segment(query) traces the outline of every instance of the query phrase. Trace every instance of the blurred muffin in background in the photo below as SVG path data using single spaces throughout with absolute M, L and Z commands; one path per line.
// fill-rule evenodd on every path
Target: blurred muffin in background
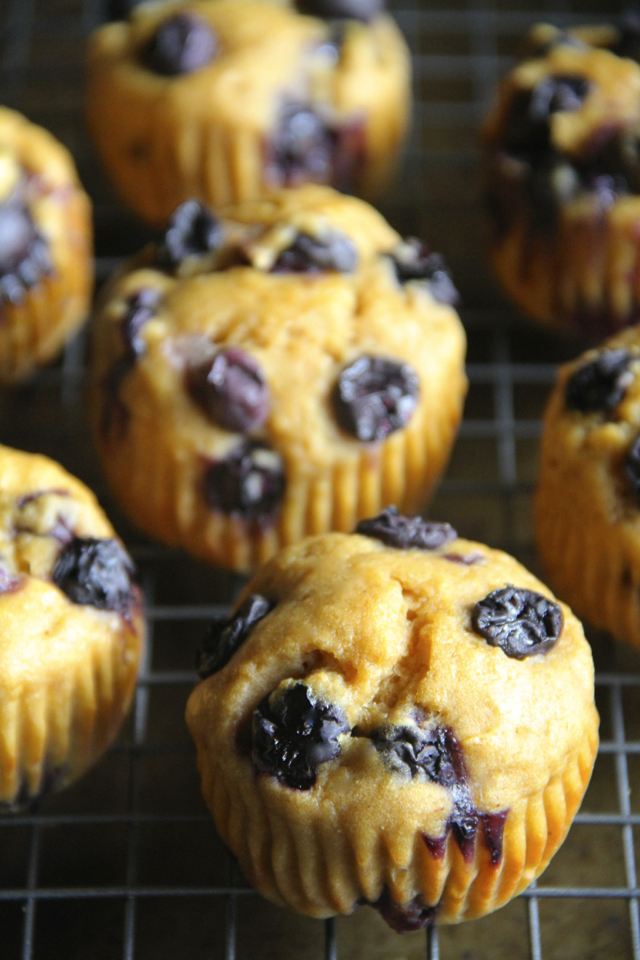
M 532 317 L 551 326 L 597 338 L 640 319 L 640 33 L 640 19 L 629 17 L 619 27 L 586 27 L 561 31 L 549 25 L 537 25 L 527 38 L 525 58 L 504 78 L 484 130 L 488 175 L 488 197 L 492 231 L 491 256 L 500 281 L 519 306 Z
M 194 196 L 214 208 L 264 194 L 269 189 L 315 182 L 375 199 L 390 181 L 407 127 L 410 109 L 410 57 L 405 43 L 393 20 L 383 13 L 381 0 L 300 0 L 297 6 L 276 0 L 190 0 L 186 2 L 149 3 L 136 6 L 126 21 L 108 24 L 97 31 L 90 42 L 87 115 L 90 130 L 106 170 L 121 196 L 138 215 L 153 223 L 163 223 L 180 203 Z
M 22 379 L 36 366 L 51 360 L 61 349 L 65 341 L 85 320 L 90 302 L 93 279 L 91 202 L 81 187 L 71 155 L 52 135 L 13 110 L 0 106 L 0 382 L 9 383 Z

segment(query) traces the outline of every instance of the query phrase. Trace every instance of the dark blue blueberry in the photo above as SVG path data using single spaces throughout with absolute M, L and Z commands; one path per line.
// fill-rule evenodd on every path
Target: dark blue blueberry
M 272 268 L 272 272 L 277 273 L 287 272 L 316 273 L 332 271 L 346 273 L 352 273 L 358 266 L 358 252 L 354 243 L 345 235 L 338 231 L 333 231 L 322 239 L 302 233 L 298 234 L 291 246 L 282 251 Z
M 283 690 L 272 707 L 269 696 L 264 698 L 253 713 L 252 730 L 252 760 L 257 769 L 276 778 L 286 786 L 299 790 L 310 790 L 316 782 L 319 765 L 337 758 L 341 750 L 338 737 L 350 730 L 345 714 L 337 705 L 325 703 L 314 695 L 306 685 L 298 683 L 294 686 Z
M 124 614 L 128 613 L 134 598 L 133 581 L 134 567 L 128 555 L 120 544 L 115 539 L 106 539 L 74 537 L 60 552 L 53 569 L 52 580 L 73 603 L 94 606 L 99 609 L 115 611 Z
M 265 376 L 259 363 L 249 354 L 238 347 L 231 347 L 221 350 L 211 359 L 189 368 L 187 372 L 187 381 L 190 392 L 205 413 L 213 422 L 229 431 L 247 432 L 262 425 L 267 418 L 269 407 L 269 391 Z
M 158 261 L 160 265 L 175 270 L 186 258 L 204 256 L 219 249 L 224 241 L 224 231 L 221 223 L 207 207 L 198 200 L 191 199 L 180 205 L 171 216 L 158 250 Z
M 334 406 L 338 422 L 345 431 L 364 442 L 382 441 L 393 432 L 406 426 L 410 420 L 417 406 L 420 392 L 419 378 L 411 365 L 380 356 L 363 355 L 341 371 L 333 396 Z
M 425 243 L 416 238 L 408 237 L 388 255 L 392 260 L 399 284 L 404 284 L 410 281 L 422 281 L 426 282 L 433 297 L 439 302 L 446 303 L 452 305 L 458 302 L 459 296 L 449 273 L 443 257 L 429 248 Z
M 241 605 L 235 614 L 229 619 L 224 618 L 216 619 L 211 625 L 198 653 L 196 666 L 199 676 L 204 679 L 222 669 L 229 661 L 235 652 L 244 642 L 255 625 L 264 618 L 274 605 L 259 594 L 251 594 Z
M 628 482 L 636 499 L 640 502 L 640 434 L 632 444 L 625 460 L 625 471 Z
M 414 778 L 422 774 L 430 781 L 440 785 L 450 787 L 463 781 L 465 777 L 461 751 L 459 744 L 449 728 L 434 724 L 425 728 L 413 725 L 401 726 L 387 725 L 373 730 L 369 735 L 376 749 L 389 769 L 410 778 Z
M 398 904 L 393 900 L 387 887 L 385 887 L 381 896 L 372 906 L 377 910 L 388 925 L 397 933 L 404 933 L 416 931 L 435 923 L 437 912 L 437 905 L 431 906 L 425 905 L 423 899 L 418 895 L 406 903 Z
M 179 13 L 161 23 L 143 52 L 143 60 L 150 69 L 159 74 L 167 76 L 175 76 L 191 73 L 212 62 L 218 51 L 218 41 L 210 25 L 206 20 L 194 13 Z
M 206 500 L 212 508 L 250 521 L 269 522 L 273 520 L 280 506 L 285 490 L 284 468 L 280 456 L 274 451 L 262 444 L 247 440 L 234 449 L 227 458 L 212 462 L 206 469 L 204 480 L 204 492 Z
M 490 645 L 500 647 L 507 656 L 520 660 L 541 653 L 546 653 L 556 644 L 563 627 L 563 615 L 560 606 L 539 593 L 510 585 L 494 591 L 476 603 L 472 613 L 472 623 L 475 631 L 488 641 Z
M 19 304 L 24 300 L 28 289 L 36 284 L 46 275 L 51 273 L 53 268 L 48 245 L 38 230 L 26 206 L 13 202 L 0 204 L 0 303 Z
M 582 412 L 602 412 L 607 413 L 614 409 L 624 397 L 627 388 L 634 379 L 629 367 L 634 358 L 624 348 L 616 350 L 604 350 L 596 359 L 585 364 L 577 369 L 568 380 L 566 385 L 565 400 L 567 409 Z
M 355 529 L 356 533 L 377 539 L 389 546 L 404 549 L 418 548 L 424 550 L 433 550 L 448 542 L 457 538 L 457 532 L 447 523 L 430 522 L 418 517 L 407 517 L 401 514 L 395 506 L 390 505 L 377 516 L 359 522 Z

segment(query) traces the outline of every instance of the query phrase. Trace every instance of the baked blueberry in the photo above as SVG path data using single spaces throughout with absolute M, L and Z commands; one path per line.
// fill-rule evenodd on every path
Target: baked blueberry
M 0 204 L 0 305 L 3 301 L 13 304 L 19 304 L 24 300 L 27 289 L 33 286 L 45 275 L 51 272 L 52 266 L 48 245 L 37 229 L 29 212 L 25 206 L 17 203 Z
M 143 355 L 146 346 L 140 336 L 141 331 L 146 324 L 156 313 L 161 297 L 160 291 L 154 288 L 147 287 L 140 290 L 128 298 L 126 311 L 121 322 L 121 328 L 123 343 L 126 353 L 134 358 Z
M 143 57 L 145 64 L 156 73 L 167 76 L 174 76 L 191 73 L 209 64 L 216 56 L 218 49 L 218 41 L 210 25 L 201 17 L 193 13 L 178 13 L 161 24 L 144 50 Z
M 258 770 L 271 775 L 287 786 L 299 790 L 310 790 L 316 782 L 319 765 L 334 759 L 340 755 L 339 735 L 349 732 L 350 728 L 343 711 L 335 705 L 325 703 L 314 695 L 306 685 L 299 683 L 277 694 L 275 704 L 271 703 L 273 695 L 265 697 L 254 711 L 252 725 L 252 760 Z
M 580 109 L 591 87 L 590 82 L 581 76 L 551 76 L 540 81 L 530 90 L 522 91 L 514 98 L 504 134 L 504 148 L 511 154 L 529 160 L 550 148 L 549 118 L 553 113 L 565 111 L 570 112 Z
M 198 652 L 196 666 L 199 676 L 203 679 L 215 673 L 227 664 L 235 652 L 247 638 L 254 626 L 274 607 L 265 597 L 259 594 L 251 594 L 242 604 L 233 617 L 216 619 L 211 625 Z
M 406 426 L 417 407 L 420 389 L 418 376 L 411 365 L 380 356 L 363 355 L 341 371 L 334 393 L 334 405 L 338 422 L 345 431 L 365 442 L 382 441 L 393 432 Z
M 215 423 L 227 430 L 241 432 L 247 432 L 262 425 L 267 418 L 269 407 L 269 390 L 264 373 L 256 359 L 238 347 L 230 347 L 219 351 L 212 359 L 188 368 L 187 381 L 191 394 L 209 418 Z
M 386 765 L 392 770 L 410 778 L 414 778 L 422 774 L 430 781 L 449 787 L 464 780 L 464 771 L 460 746 L 453 734 L 448 728 L 434 724 L 426 728 L 416 726 L 385 726 L 371 731 L 370 738 Z
M 628 482 L 635 497 L 640 503 L 640 434 L 634 441 L 631 446 L 625 460 L 625 471 Z
M 441 255 L 431 250 L 429 246 L 417 238 L 409 237 L 403 240 L 389 255 L 393 263 L 398 281 L 401 285 L 411 281 L 424 281 L 428 283 L 431 294 L 437 301 L 453 305 L 457 303 L 459 299 L 458 293 L 452 281 L 444 260 Z
M 563 628 L 563 614 L 559 605 L 538 593 L 509 585 L 494 591 L 475 605 L 472 615 L 473 628 L 491 645 L 500 647 L 507 656 L 520 660 L 541 653 L 545 653 L 555 645 Z
M 158 262 L 170 269 L 176 269 L 186 258 L 204 256 L 217 250 L 223 244 L 224 232 L 221 223 L 206 206 L 197 200 L 191 199 L 180 205 L 174 212 L 169 221 L 158 250 Z
M 403 516 L 395 506 L 391 504 L 377 516 L 359 522 L 354 532 L 377 539 L 389 546 L 406 549 L 416 548 L 424 550 L 433 550 L 458 537 L 456 531 L 447 523 L 430 522 L 418 517 Z
M 388 925 L 397 933 L 404 933 L 416 931 L 434 923 L 437 915 L 437 906 L 426 906 L 421 896 L 417 896 L 407 903 L 399 904 L 393 900 L 386 886 L 381 896 L 373 905 Z
M 330 271 L 351 273 L 356 269 L 358 262 L 358 253 L 355 245 L 344 233 L 334 230 L 323 237 L 313 237 L 304 233 L 299 233 L 293 243 L 281 253 L 272 268 L 273 273 L 287 272 L 316 273 Z
M 211 507 L 245 519 L 267 522 L 273 519 L 280 506 L 285 486 L 284 469 L 280 456 L 270 448 L 257 442 L 245 441 L 232 451 L 227 458 L 212 462 L 206 470 L 204 482 L 205 497 Z
M 623 398 L 627 388 L 634 379 L 629 367 L 634 358 L 626 349 L 616 349 L 614 350 L 605 350 L 595 359 L 578 368 L 567 381 L 565 399 L 567 409 L 582 412 L 611 412 Z
M 318 114 L 308 105 L 288 102 L 283 107 L 268 147 L 268 168 L 272 170 L 275 181 L 283 186 L 293 187 L 305 182 L 331 183 L 334 164 L 334 155 L 336 144 L 336 135 Z
M 61 551 L 53 568 L 52 577 L 53 581 L 73 603 L 91 605 L 99 609 L 116 611 L 123 614 L 128 612 L 133 598 L 132 586 L 133 568 L 128 556 L 117 540 L 86 537 L 74 537 Z

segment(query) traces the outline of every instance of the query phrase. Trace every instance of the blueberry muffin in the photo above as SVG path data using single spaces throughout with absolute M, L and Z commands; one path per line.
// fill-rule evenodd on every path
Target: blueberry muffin
M 553 587 L 584 618 L 615 636 L 640 646 L 640 329 L 634 326 L 561 368 L 545 416 L 536 511 L 538 548 Z
M 79 327 L 86 317 L 91 295 L 93 275 L 91 210 L 90 203 L 79 182 L 71 156 L 53 136 L 12 110 L 0 106 L 0 382 L 8 383 L 24 378 L 34 367 L 51 359 L 60 351 L 67 337 Z
M 411 510 L 423 505 L 446 463 L 459 421 L 465 390 L 463 329 L 450 302 L 456 295 L 441 258 L 415 239 L 403 241 L 369 205 L 325 187 L 310 185 L 229 209 L 220 220 L 195 200 L 178 207 L 160 243 L 148 249 L 111 283 L 96 319 L 91 379 L 92 417 L 97 445 L 110 489 L 132 521 L 151 536 L 238 571 L 256 567 L 280 547 L 311 533 L 351 529 L 358 520 L 393 502 Z
M 265 897 L 316 917 L 351 912 L 359 902 L 371 903 L 397 932 L 478 917 L 501 906 L 539 875 L 563 840 L 589 781 L 597 747 L 598 718 L 593 703 L 593 665 L 579 621 L 534 577 L 507 554 L 459 538 L 449 524 L 429 523 L 389 508 L 375 518 L 359 523 L 355 534 L 331 533 L 307 539 L 280 552 L 248 583 L 229 620 L 212 624 L 199 658 L 202 681 L 190 695 L 186 718 L 196 743 L 203 792 L 221 834 L 237 858 L 246 877 Z
M 406 45 L 393 21 L 382 11 L 382 0 L 299 0 L 297 8 L 290 0 L 189 0 L 183 3 L 144 4 L 132 11 L 126 21 L 106 25 L 97 31 L 89 45 L 87 118 L 103 166 L 123 198 L 134 211 L 148 221 L 162 224 L 182 201 L 195 197 L 215 208 L 258 196 L 275 188 L 320 182 L 373 199 L 390 180 L 407 127 L 410 104 L 410 61 Z
M 133 695 L 143 636 L 140 592 L 133 579 L 133 565 L 90 491 L 52 460 L 0 446 L 0 766 L 0 810 L 16 810 L 77 778 L 95 761 L 115 737 Z
M 531 33 L 526 57 L 504 79 L 484 132 L 488 171 L 488 197 L 492 228 L 491 251 L 496 272 L 505 289 L 525 312 L 544 323 L 598 339 L 640 319 L 640 275 L 638 271 L 640 196 L 640 22 L 629 19 L 622 28 L 579 28 L 564 32 L 542 24 Z

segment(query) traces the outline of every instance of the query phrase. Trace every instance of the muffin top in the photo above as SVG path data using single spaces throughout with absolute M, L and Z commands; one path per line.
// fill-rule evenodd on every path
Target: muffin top
M 636 29 L 634 47 L 629 26 L 623 31 L 613 28 L 576 28 L 565 31 L 543 24 L 533 28 L 528 38 L 525 57 L 506 77 L 500 86 L 496 103 L 486 123 L 484 134 L 492 162 L 497 164 L 502 177 L 515 182 L 531 182 L 531 206 L 541 208 L 540 215 L 551 221 L 555 207 L 581 199 L 606 211 L 618 198 L 637 195 L 640 190 L 640 155 L 637 150 L 640 127 L 640 30 Z
M 450 302 L 456 295 L 441 258 L 417 241 L 403 241 L 371 206 L 323 187 L 308 186 L 229 209 L 218 219 L 194 200 L 178 209 L 160 243 L 149 248 L 114 280 L 103 300 L 96 327 L 92 374 L 98 413 L 96 427 L 103 442 L 116 445 L 133 418 L 155 416 L 159 433 L 178 455 L 216 462 L 248 452 L 279 470 L 278 463 L 306 475 L 359 454 L 363 443 L 375 444 L 427 414 L 432 404 L 443 401 L 442 370 L 457 369 L 463 382 L 464 333 Z M 450 386 L 457 397 L 460 382 Z
M 394 84 L 399 56 L 404 56 L 406 46 L 392 20 L 382 12 L 380 0 L 301 0 L 298 11 L 292 3 L 266 0 L 191 0 L 143 5 L 133 10 L 127 21 L 105 25 L 94 34 L 88 51 L 91 68 L 112 70 L 131 96 L 160 95 L 167 98 L 168 108 L 210 116 L 212 111 L 221 121 L 235 122 L 240 115 L 247 128 L 261 131 L 272 127 L 280 96 L 292 103 L 324 103 L 342 115 L 368 102 L 386 76 Z
M 107 637 L 115 631 L 140 628 L 140 592 L 134 581 L 133 565 L 91 492 L 85 486 L 48 458 L 0 447 L 0 617 L 3 626 L 0 647 L 0 669 L 5 685 L 19 680 L 25 670 L 31 675 L 55 662 L 73 661 L 101 636 Z
M 507 554 L 459 538 L 449 525 L 404 518 L 390 507 L 377 518 L 360 523 L 355 535 L 333 533 L 310 538 L 279 553 L 248 583 L 229 622 L 215 624 L 200 656 L 203 680 L 190 697 L 186 716 L 199 749 L 200 766 L 251 783 L 253 777 L 268 806 L 302 818 L 319 804 L 348 813 L 375 831 L 395 830 L 411 844 L 416 831 L 436 840 L 451 826 L 466 858 L 480 815 L 505 814 L 518 801 L 540 791 L 597 729 L 591 654 L 579 621 L 533 576 Z
M 81 190 L 73 162 L 67 150 L 44 129 L 29 122 L 19 113 L 0 106 L 0 316 L 5 305 L 18 304 L 24 300 L 28 289 L 56 269 L 57 241 L 63 239 L 68 227 L 63 211 L 70 194 Z

